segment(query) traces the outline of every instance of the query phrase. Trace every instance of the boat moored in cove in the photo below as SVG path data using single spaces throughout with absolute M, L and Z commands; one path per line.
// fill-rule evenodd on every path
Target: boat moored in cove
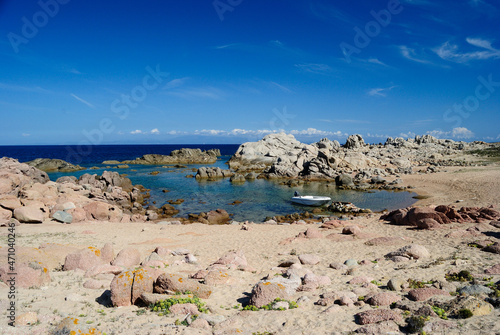
M 303 205 L 312 206 L 320 206 L 326 204 L 331 201 L 331 198 L 326 196 L 315 196 L 307 195 L 303 196 L 301 195 L 297 192 L 296 191 L 294 195 L 291 199 L 292 202 Z

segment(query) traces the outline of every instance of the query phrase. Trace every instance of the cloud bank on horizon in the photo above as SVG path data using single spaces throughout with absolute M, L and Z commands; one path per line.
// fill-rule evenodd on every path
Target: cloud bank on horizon
M 451 1 L 395 0 L 332 3 L 326 0 L 299 0 L 291 3 L 277 0 L 234 1 L 222 0 L 203 2 L 188 0 L 173 3 L 164 1 L 89 1 L 43 0 L 27 3 L 12 0 L 4 2 L 0 10 L 0 62 L 0 110 L 4 119 L 0 124 L 0 145 L 34 144 L 235 143 L 258 139 L 268 134 L 284 131 L 304 141 L 316 141 L 323 137 L 342 141 L 350 134 L 361 134 L 368 142 L 379 142 L 388 137 L 412 137 L 425 134 L 457 140 L 500 141 L 500 70 L 500 2 L 496 0 Z

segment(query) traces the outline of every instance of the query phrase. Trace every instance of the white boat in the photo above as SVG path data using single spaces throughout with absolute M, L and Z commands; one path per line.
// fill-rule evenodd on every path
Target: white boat
M 320 206 L 325 204 L 331 201 L 331 197 L 321 196 L 308 196 L 310 195 L 302 196 L 298 195 L 291 198 L 292 202 L 304 205 L 311 206 Z

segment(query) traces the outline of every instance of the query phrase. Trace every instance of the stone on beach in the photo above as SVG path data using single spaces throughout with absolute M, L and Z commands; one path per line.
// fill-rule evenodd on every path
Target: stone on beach
M 482 249 L 484 251 L 493 253 L 500 254 L 500 243 L 498 242 L 492 243 L 494 244 L 489 245 Z
M 52 216 L 53 219 L 62 223 L 72 223 L 73 219 L 73 216 L 70 214 L 64 211 L 56 211 Z
M 248 265 L 247 260 L 242 250 L 238 250 L 236 251 L 231 251 L 227 253 L 220 258 L 215 262 L 212 264 L 219 264 L 229 266 L 236 266 L 234 267 L 242 266 L 246 266 Z
M 500 274 L 500 264 L 497 264 L 484 270 L 485 273 L 488 274 L 492 274 L 496 275 Z
M 416 288 L 418 289 L 413 289 L 408 292 L 408 295 L 411 300 L 416 301 L 424 301 L 436 295 L 442 295 L 449 296 L 449 292 L 440 289 L 434 288 Z
M 123 249 L 118 253 L 116 257 L 110 264 L 116 266 L 129 267 L 141 264 L 141 256 L 139 251 L 135 248 L 128 247 Z
M 429 258 L 430 254 L 428 250 L 423 246 L 415 244 L 413 244 L 401 248 L 395 251 L 389 253 L 384 257 L 389 258 L 398 257 L 404 257 L 409 259 L 413 258 L 414 259 L 418 259 Z
M 110 285 L 111 295 L 111 301 L 114 307 L 125 306 L 129 306 L 138 303 L 142 294 L 145 293 L 153 293 L 154 283 L 158 276 L 163 272 L 153 269 L 138 268 L 140 269 L 124 271 L 114 277 Z
M 13 277 L 15 278 L 15 286 L 22 288 L 37 288 L 44 285 L 50 283 L 51 279 L 48 269 L 35 262 L 32 262 L 28 264 L 23 263 L 21 264 L 16 264 L 16 271 L 15 276 L 11 274 L 10 266 L 7 264 L 0 267 L 0 280 L 6 283 Z
M 281 284 L 268 281 L 257 283 L 252 290 L 250 304 L 259 308 L 272 302 L 277 298 L 284 299 L 289 299 L 285 286 Z
M 395 302 L 396 302 L 402 299 L 399 295 L 389 292 L 383 292 L 374 295 L 367 299 L 366 302 L 367 303 L 374 306 L 388 306 Z
M 376 309 L 374 310 L 370 310 L 358 313 L 355 316 L 357 323 L 362 325 L 376 323 L 384 321 L 394 321 L 397 323 L 404 321 L 400 313 L 396 311 L 392 310 L 384 309 Z
M 86 271 L 95 266 L 103 263 L 102 259 L 100 258 L 100 251 L 96 249 L 92 249 L 85 249 L 72 253 L 68 254 L 65 259 L 63 268 L 65 271 L 69 271 L 79 269 Z M 97 251 L 99 252 L 98 254 L 97 256 Z
M 94 277 L 101 274 L 112 274 L 116 275 L 122 272 L 123 271 L 123 267 L 110 265 L 109 263 L 102 263 L 104 264 L 99 264 L 95 265 L 88 269 L 85 273 L 85 277 L 89 278 Z
M 46 216 L 47 211 L 44 207 L 32 205 L 33 206 L 29 206 L 19 207 L 14 210 L 14 217 L 21 222 L 26 223 L 42 223 Z
M 178 274 L 173 274 L 161 274 L 156 280 L 154 287 L 154 292 L 162 294 L 166 292 L 176 292 L 183 293 L 189 291 L 201 298 L 205 299 L 209 297 L 212 293 L 212 289 L 208 285 L 200 284 L 196 280 L 190 279 Z
M 230 219 L 229 215 L 226 210 L 220 209 L 216 209 L 218 210 L 214 210 L 207 213 L 207 217 L 206 220 L 207 220 L 209 224 L 217 225 L 222 224 L 227 224 Z
M 115 222 L 119 222 L 123 216 L 123 213 L 121 209 L 108 203 L 100 201 L 94 201 L 82 208 L 85 210 L 88 221 L 89 220 L 108 221 Z
M 308 254 L 301 254 L 303 255 L 299 255 L 298 257 L 301 263 L 305 265 L 315 265 L 319 263 L 320 262 L 320 258 L 316 255 Z

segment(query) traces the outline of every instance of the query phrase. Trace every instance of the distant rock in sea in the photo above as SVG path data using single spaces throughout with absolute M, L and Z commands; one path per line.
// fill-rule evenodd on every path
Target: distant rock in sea
M 83 170 L 87 169 L 78 165 L 74 165 L 70 163 L 60 159 L 38 158 L 31 161 L 25 162 L 25 163 L 38 169 L 47 172 L 71 172 Z
M 170 155 L 152 154 L 147 154 L 133 160 L 126 160 L 118 163 L 123 164 L 155 165 L 176 164 L 213 164 L 221 154 L 219 149 L 212 149 L 204 151 L 200 149 L 182 148 L 183 149 L 171 151 Z M 117 165 L 116 161 L 109 161 L 103 161 L 103 164 L 111 164 L 110 162 Z

